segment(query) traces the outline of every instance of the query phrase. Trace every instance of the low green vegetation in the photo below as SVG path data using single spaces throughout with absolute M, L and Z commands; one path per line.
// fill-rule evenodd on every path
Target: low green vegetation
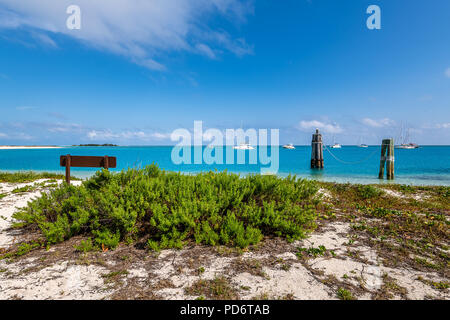
M 91 238 L 87 238 L 89 239 L 83 240 L 79 243 L 81 244 L 75 246 L 76 251 L 85 253 L 96 250 L 92 242 Z
M 296 254 L 299 258 L 305 257 L 304 256 L 316 258 L 319 256 L 323 256 L 327 255 L 328 252 L 330 256 L 334 256 L 336 255 L 334 251 L 332 250 L 327 250 L 325 246 L 321 245 L 320 246 L 316 248 L 312 246 L 308 248 L 304 247 L 300 247 L 296 249 L 298 250 Z
M 0 172 L 0 183 L 23 183 L 32 182 L 36 180 L 43 179 L 65 179 L 65 176 L 63 174 L 47 173 L 48 172 L 38 173 L 34 172 L 30 171 L 31 172 L 16 172 L 12 173 L 4 172 Z M 72 180 L 78 180 L 77 178 L 71 177 Z
M 109 273 L 101 276 L 104 278 L 109 279 L 124 275 L 128 275 L 130 273 L 126 270 L 121 270 L 112 272 Z
M 315 258 L 315 257 L 319 256 L 323 256 L 326 252 L 326 250 L 325 246 L 321 245 L 317 248 L 312 247 L 308 248 L 304 247 L 298 249 L 297 255 L 300 256 L 304 253 Z
M 27 185 L 25 186 L 16 188 L 11 191 L 13 194 L 22 193 L 30 192 L 35 190 L 35 187 L 33 186 Z
M 449 282 L 447 281 L 432 281 L 424 278 L 420 276 L 416 279 L 438 290 L 445 290 L 449 288 L 450 286 Z
M 444 186 L 415 186 L 392 184 L 387 185 L 369 186 L 320 182 L 321 187 L 327 190 L 333 196 L 328 201 L 332 204 L 334 209 L 342 213 L 338 218 L 350 223 L 351 227 L 351 237 L 357 237 L 359 242 L 376 249 L 384 264 L 391 267 L 406 266 L 423 271 L 438 271 L 443 277 L 450 266 L 449 258 L 447 253 L 449 234 L 450 187 Z M 352 245 L 354 241 L 350 239 L 348 245 Z M 379 194 L 376 190 L 382 190 Z M 394 192 L 384 192 L 389 190 Z
M 450 206 L 450 187 L 446 186 L 415 186 L 395 184 L 383 185 L 362 185 L 346 183 L 345 184 L 326 182 L 317 182 L 321 187 L 329 191 L 333 197 L 330 202 L 335 207 L 351 210 L 358 206 L 366 206 L 386 208 L 393 210 L 408 210 L 412 211 L 423 210 L 434 210 L 446 211 Z M 385 190 L 395 191 L 399 196 L 391 195 L 385 192 Z
M 235 300 L 239 298 L 237 291 L 230 283 L 226 278 L 221 276 L 215 278 L 211 280 L 207 280 L 201 279 L 195 282 L 189 287 L 184 290 L 186 294 L 194 296 L 198 296 L 197 300 L 204 300 L 205 298 L 217 300 Z
M 352 294 L 349 290 L 343 288 L 339 288 L 337 291 L 337 297 L 342 300 L 355 300 L 355 299 Z
M 26 254 L 36 248 L 41 247 L 41 244 L 37 242 L 27 243 L 26 244 L 25 242 L 20 244 L 17 251 L 16 252 L 16 256 L 21 256 Z
M 317 183 L 292 177 L 283 178 L 257 175 L 244 177 L 234 174 L 212 172 L 199 174 L 194 176 L 162 171 L 155 164 L 142 169 L 131 169 L 114 174 L 106 170 L 99 171 L 91 178 L 78 187 L 64 184 L 35 200 L 29 203 L 28 207 L 13 214 L 17 227 L 34 227 L 39 229 L 49 244 L 61 242 L 76 235 L 85 235 L 91 237 L 93 246 L 114 249 L 121 242 L 145 241 L 148 247 L 153 250 L 168 248 L 180 248 L 189 241 L 211 245 L 225 245 L 233 247 L 244 248 L 257 243 L 265 236 L 274 236 L 283 237 L 290 241 L 305 237 L 307 232 L 315 228 L 317 209 L 321 204 L 314 196 L 318 189 Z
M 373 186 L 369 185 L 356 185 L 358 196 L 363 199 L 369 199 L 373 198 L 378 197 L 383 194 L 383 191 Z
M 6 197 L 8 195 L 5 193 L 0 193 L 0 200 Z
M 37 241 L 33 241 L 31 242 L 23 242 L 19 244 L 17 248 L 13 251 L 10 251 L 2 254 L 2 251 L 0 251 L 0 260 L 7 259 L 13 259 L 13 258 L 22 256 L 27 254 L 33 250 L 38 248 L 42 248 L 44 244 Z
M 113 282 L 120 283 L 121 278 L 126 276 L 130 273 L 126 270 L 119 270 L 117 271 L 113 271 L 109 273 L 102 275 L 103 280 L 104 278 L 104 283 L 109 283 Z

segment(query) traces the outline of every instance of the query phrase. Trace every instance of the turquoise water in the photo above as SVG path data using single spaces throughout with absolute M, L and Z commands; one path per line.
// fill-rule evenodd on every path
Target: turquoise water
M 246 164 L 236 164 L 237 149 L 227 148 L 223 150 L 224 160 L 227 152 L 234 152 L 235 164 L 229 165 L 185 164 L 177 165 L 172 162 L 171 158 L 172 146 L 160 147 L 72 147 L 53 149 L 28 149 L 0 150 L 0 171 L 22 171 L 26 170 L 55 172 L 64 173 L 64 168 L 59 166 L 59 157 L 66 154 L 77 155 L 116 156 L 118 167 L 112 171 L 125 169 L 129 167 L 141 167 L 156 162 L 162 169 L 187 173 L 195 173 L 212 170 L 226 171 L 244 174 L 255 173 L 259 174 L 262 167 L 268 167 L 268 165 L 248 164 L 248 151 L 239 151 L 247 153 Z M 345 146 L 341 149 L 332 149 L 333 157 L 328 150 L 324 150 L 325 169 L 321 170 L 313 170 L 309 169 L 311 150 L 310 146 L 297 146 L 295 150 L 288 150 L 279 148 L 279 166 L 278 175 L 283 176 L 294 174 L 300 177 L 329 181 L 363 183 L 386 183 L 388 180 L 380 181 L 378 177 L 380 146 L 371 146 L 367 148 L 361 148 L 354 146 Z M 409 150 L 395 149 L 395 179 L 393 183 L 420 185 L 450 185 L 450 146 L 427 146 L 417 149 Z M 92 175 L 97 169 L 72 168 L 72 174 L 83 178 Z M 192 150 L 192 163 L 194 156 L 194 150 Z

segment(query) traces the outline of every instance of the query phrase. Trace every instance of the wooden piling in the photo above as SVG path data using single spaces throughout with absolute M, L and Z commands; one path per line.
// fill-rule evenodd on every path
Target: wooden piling
M 108 156 L 104 156 L 104 168 L 107 170 L 109 170 L 109 158 Z
M 68 155 L 66 155 L 65 172 L 66 178 L 66 183 L 69 184 L 70 184 L 70 173 L 71 161 L 71 157 L 68 153 Z
M 394 153 L 394 143 L 393 139 L 389 139 L 389 144 L 387 148 L 386 167 L 387 175 L 387 179 L 389 180 L 393 180 L 394 178 L 394 160 L 395 162 Z
M 380 162 L 379 179 L 383 179 L 384 178 L 384 174 L 385 166 L 387 171 L 386 176 L 387 174 L 387 179 L 391 180 L 394 179 L 394 140 L 392 139 L 383 139 L 382 141 L 381 152 Z
M 311 167 L 312 169 L 319 168 L 324 168 L 323 153 L 323 149 L 322 136 L 319 132 L 319 129 L 316 129 L 316 131 L 312 136 L 312 141 L 311 145 L 312 149 L 311 158 Z

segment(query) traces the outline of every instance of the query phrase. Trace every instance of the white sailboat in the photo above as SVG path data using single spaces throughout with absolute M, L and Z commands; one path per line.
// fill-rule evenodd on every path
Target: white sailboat
M 281 146 L 285 149 L 295 149 L 294 145 L 292 144 L 288 144 Z
M 360 140 L 358 147 L 363 148 L 368 148 L 368 145 L 366 144 L 361 143 L 362 141 L 361 137 Z
M 254 150 L 255 148 L 248 143 L 246 143 L 244 142 L 237 146 L 235 146 L 232 148 L 239 150 Z M 241 128 L 243 131 L 243 123 L 241 120 Z
M 238 146 L 234 146 L 233 148 L 239 150 L 251 150 L 255 149 L 254 147 L 247 143 L 242 143 Z
M 413 143 L 406 143 L 408 144 L 403 144 L 395 146 L 395 148 L 400 149 L 416 149 L 420 147 L 417 144 Z
M 395 148 L 398 149 L 416 149 L 420 147 L 418 145 L 414 143 L 408 142 L 409 138 L 409 128 L 405 128 L 407 129 L 405 130 L 403 124 L 401 128 L 400 139 L 402 142 L 400 145 L 396 145 Z
M 330 147 L 334 149 L 341 148 L 342 148 L 341 144 L 335 142 L 335 138 L 333 135 L 333 145 Z

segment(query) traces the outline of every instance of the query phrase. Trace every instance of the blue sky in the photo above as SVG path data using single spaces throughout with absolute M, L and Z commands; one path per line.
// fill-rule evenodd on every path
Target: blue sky
M 344 144 L 366 143 L 379 144 L 384 137 L 398 137 L 402 123 L 410 128 L 411 141 L 421 144 L 450 144 L 450 2 L 446 0 L 425 1 L 291 0 L 280 1 L 192 0 L 125 1 L 121 0 L 38 0 L 0 0 L 0 145 L 115 143 L 126 145 L 172 145 L 169 136 L 177 128 L 192 129 L 194 120 L 202 120 L 205 128 L 246 128 L 280 128 L 280 143 L 309 144 L 314 127 L 320 127 L 327 142 L 337 141 Z M 68 30 L 66 9 L 71 3 L 81 7 L 82 30 Z M 368 30 L 366 8 L 373 3 L 381 8 L 381 30 Z

